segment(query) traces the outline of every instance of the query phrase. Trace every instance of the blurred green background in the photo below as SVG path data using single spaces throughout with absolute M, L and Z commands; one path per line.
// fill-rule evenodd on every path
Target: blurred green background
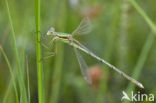
M 145 88 L 143 89 L 138 88 L 129 81 L 117 73 L 88 55 L 82 52 L 81 53 L 94 74 L 93 79 L 95 78 L 95 82 L 92 86 L 87 84 L 80 71 L 80 68 L 72 47 L 57 40 L 57 46 L 53 45 L 50 51 L 54 51 L 55 47 L 57 47 L 57 52 L 55 56 L 47 59 L 43 59 L 43 84 L 44 102 L 47 103 L 120 103 L 123 90 L 128 92 L 133 90 L 136 94 L 139 91 L 144 94 L 156 94 L 156 63 L 156 50 L 155 46 L 156 25 L 155 27 L 156 15 L 155 0 L 135 0 L 142 10 L 141 9 L 142 15 L 138 11 L 137 6 L 128 0 L 41 0 L 41 24 L 40 22 L 42 36 L 44 36 L 51 26 L 55 28 L 56 31 L 70 33 L 76 28 L 84 17 L 89 17 L 93 26 L 92 31 L 87 35 L 78 36 L 74 37 L 96 54 L 126 73 L 142 83 Z M 8 4 L 10 9 L 10 13 L 8 13 L 5 0 L 0 0 L 0 45 L 3 49 L 11 66 L 11 69 L 15 78 L 17 90 L 15 90 L 13 80 L 7 63 L 1 48 L 0 55 L 0 103 L 16 103 L 24 101 L 27 103 L 38 103 L 38 94 L 36 58 L 36 51 L 35 13 L 35 2 L 31 0 L 8 0 Z M 21 74 L 20 76 L 17 69 L 15 53 L 15 47 L 13 46 L 14 38 L 12 38 L 12 27 L 14 28 L 15 36 L 15 41 L 17 45 Z M 43 57 L 47 56 L 47 50 L 42 46 L 42 51 Z M 9 21 L 8 14 L 12 15 L 11 16 L 13 26 L 11 26 Z M 46 39 L 42 38 L 42 42 L 47 42 Z M 148 21 L 144 14 L 145 12 L 148 16 Z M 142 101 L 142 103 L 146 103 L 146 101 Z M 18 94 L 18 102 L 17 99 L 17 94 Z M 22 98 L 26 98 L 26 101 Z M 21 84 L 23 88 L 21 89 Z

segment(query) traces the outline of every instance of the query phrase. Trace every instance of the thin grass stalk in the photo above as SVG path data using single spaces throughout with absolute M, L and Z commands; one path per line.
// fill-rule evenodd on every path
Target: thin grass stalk
M 57 42 L 56 40 L 57 45 L 56 43 L 56 48 L 54 49 L 57 49 L 57 56 L 56 56 L 54 69 L 52 81 L 52 87 L 50 103 L 58 103 L 59 101 L 59 97 L 61 84 L 62 72 L 63 67 L 64 53 L 64 46 L 62 42 Z M 56 26 L 62 30 L 63 31 L 65 31 L 66 19 L 66 9 L 64 9 L 62 8 L 67 8 L 66 5 L 67 0 L 61 0 L 62 3 L 58 2 L 60 1 L 56 2 L 60 4 L 56 4 L 59 5 L 62 9 L 62 10 L 61 11 L 57 11 L 58 14 L 60 14 L 58 18 L 57 16 L 55 20 L 60 22 L 56 22 Z
M 136 79 L 138 79 L 141 73 L 141 71 L 143 67 L 143 66 L 145 63 L 147 57 L 151 48 L 154 41 L 155 34 L 154 36 L 154 34 L 150 34 L 147 39 L 144 45 L 140 55 L 138 59 L 137 63 L 134 69 L 132 77 Z M 127 88 L 126 90 L 127 91 L 125 92 L 129 94 L 132 90 L 133 92 L 135 85 L 131 83 L 130 83 Z M 125 101 L 125 103 L 129 103 L 129 101 Z
M 12 80 L 15 91 L 16 103 L 19 103 L 19 100 L 17 88 L 15 78 L 12 67 L 11 66 L 7 56 L 5 52 L 1 46 L 0 45 L 0 50 L 2 53 L 6 61 L 9 68 L 9 69 L 11 76 L 12 79 L 10 80 Z M 6 103 L 6 99 L 5 100 L 4 98 L 3 103 Z M 10 86 L 10 85 L 9 84 L 9 86 Z
M 128 42 L 127 44 L 128 36 L 128 26 L 129 12 L 128 14 L 129 8 L 129 2 L 126 1 L 128 0 L 123 0 L 121 7 L 121 16 L 120 20 L 121 18 L 120 23 L 120 32 L 118 40 L 118 47 L 117 45 L 118 51 L 118 62 L 119 68 L 125 68 L 126 64 L 128 64 L 127 62 L 128 54 L 127 56 L 128 48 Z
M 43 73 L 42 67 L 43 63 L 42 65 L 42 59 L 41 46 L 41 42 L 40 27 L 40 0 L 35 0 L 35 15 L 36 29 L 36 51 L 37 65 L 37 72 L 38 86 L 38 99 L 39 103 L 44 103 L 44 99 L 43 84 L 43 76 L 42 72 Z
M 4 97 L 3 98 L 3 102 L 1 103 L 7 103 L 8 99 L 10 100 L 10 94 L 12 93 L 11 89 L 12 91 L 13 83 L 13 78 L 11 78 L 9 82 L 9 84 L 5 93 Z M 16 94 L 15 93 L 15 95 L 16 95 Z
M 109 100 L 105 97 L 107 97 L 106 93 L 108 92 L 107 89 L 108 88 L 107 85 L 107 79 L 108 73 L 108 69 L 104 69 L 106 70 L 102 70 L 102 79 L 99 84 L 99 88 L 96 100 L 96 103 L 104 103 L 104 101 L 108 101 Z
M 147 15 L 135 1 L 136 0 L 129 0 L 129 1 L 136 9 L 145 20 L 153 32 L 151 33 L 150 34 L 147 39 L 145 44 L 144 44 L 143 48 L 139 57 L 136 65 L 133 72 L 133 76 L 131 77 L 135 77 L 133 78 L 138 79 L 141 72 L 143 66 L 150 50 L 154 40 L 156 32 L 156 27 L 155 25 Z M 126 92 L 129 94 L 133 89 L 134 91 L 134 87 L 135 87 L 133 84 L 129 84 L 126 90 Z M 125 103 L 129 103 L 129 101 L 125 101 Z
M 63 46 L 61 42 L 58 42 L 58 51 L 55 62 L 55 68 L 54 66 L 55 69 L 53 75 L 52 83 L 52 87 L 51 98 L 50 103 L 58 103 L 59 94 L 61 81 L 62 73 L 63 58 Z
M 108 47 L 106 50 L 105 56 L 106 60 L 107 60 L 109 61 L 112 54 L 112 52 L 113 48 L 116 35 L 115 36 L 117 29 L 117 28 L 119 24 L 119 18 L 121 13 L 120 12 L 120 3 L 116 4 L 115 2 L 116 6 L 116 7 L 117 8 L 113 9 L 114 16 L 115 15 L 113 19 L 111 28 L 110 29 L 110 34 L 108 40 L 108 44 L 110 45 L 106 47 Z M 105 100 L 105 103 L 108 99 L 107 97 L 109 96 L 111 99 L 110 93 L 108 96 L 108 91 L 109 93 L 107 83 L 108 79 L 107 76 L 109 75 L 109 71 L 108 67 L 105 66 L 104 68 L 106 68 L 102 70 L 103 76 L 104 74 L 104 79 L 100 81 L 100 85 L 96 101 L 98 102 L 96 103 L 103 103 Z M 102 97 L 105 96 L 105 98 Z
M 9 8 L 8 2 L 9 1 L 5 0 L 6 5 L 9 19 L 10 24 L 11 28 L 11 30 L 12 34 L 11 32 L 12 36 L 11 34 L 13 41 L 13 49 L 16 61 L 16 64 L 18 72 L 18 77 L 17 75 L 20 90 L 20 95 L 22 99 L 22 101 L 23 103 L 27 103 L 27 99 L 26 90 L 24 82 L 24 80 L 21 69 L 20 64 L 19 57 L 19 53 L 18 53 L 16 41 L 14 28 L 13 25 L 11 16 Z
M 23 41 L 23 47 L 20 51 L 20 59 L 21 63 L 20 61 L 21 65 L 21 68 L 22 76 L 23 74 L 25 77 L 26 73 L 25 75 L 26 65 L 25 59 L 26 60 L 25 56 L 26 58 L 25 53 L 26 55 L 25 51 L 26 51 L 25 47 L 25 43 Z M 26 88 L 26 85 L 25 86 Z M 27 92 L 27 89 L 26 90 Z
M 29 67 L 28 63 L 29 65 L 28 61 L 28 57 L 26 55 L 26 64 L 27 76 L 27 86 L 28 90 L 27 88 L 28 94 L 27 92 L 28 96 L 28 103 L 30 103 L 30 85 L 29 80 L 30 82 L 29 77 Z
M 139 13 L 145 20 L 151 29 L 155 34 L 156 36 L 156 26 L 147 15 L 143 10 L 137 3 L 135 0 L 129 0 L 129 1 L 135 8 Z

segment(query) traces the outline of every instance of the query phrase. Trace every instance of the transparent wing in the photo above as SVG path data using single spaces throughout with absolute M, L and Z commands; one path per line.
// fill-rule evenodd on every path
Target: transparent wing
M 78 27 L 72 32 L 72 35 L 79 35 L 88 34 L 90 31 L 91 33 L 92 27 L 91 23 L 89 19 L 90 18 L 85 17 L 80 23 Z
M 82 74 L 85 80 L 90 84 L 92 84 L 91 78 L 89 74 L 89 69 L 85 61 L 76 48 L 74 48 L 74 50 L 76 54 L 80 67 Z
M 91 53 L 94 54 L 94 53 L 82 44 L 77 40 L 75 39 L 72 40 L 78 44 L 78 45 L 86 50 Z

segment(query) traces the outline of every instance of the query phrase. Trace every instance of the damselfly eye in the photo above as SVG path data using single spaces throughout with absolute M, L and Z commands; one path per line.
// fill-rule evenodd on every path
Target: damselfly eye
M 48 30 L 47 35 L 52 35 L 55 31 L 56 30 L 52 27 Z

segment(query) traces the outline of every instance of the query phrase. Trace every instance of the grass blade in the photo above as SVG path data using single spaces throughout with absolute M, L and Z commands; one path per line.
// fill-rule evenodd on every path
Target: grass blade
M 17 76 L 20 90 L 20 93 L 22 100 L 23 103 L 27 103 L 27 99 L 26 90 L 24 82 L 24 77 L 23 77 L 20 65 L 19 54 L 17 48 L 16 40 L 15 35 L 15 33 L 13 25 L 11 16 L 9 7 L 8 2 L 9 1 L 5 0 L 6 5 L 9 19 L 10 24 L 11 28 L 11 30 L 12 34 L 11 32 L 12 36 L 11 34 L 13 41 L 13 51 L 15 56 L 16 64 L 18 72 L 18 74 L 17 75 L 19 76 Z
M 15 90 L 16 99 L 16 103 L 19 103 L 18 99 L 19 97 L 18 98 L 18 93 L 16 83 L 15 78 L 12 67 L 11 66 L 7 56 L 2 47 L 0 45 L 0 50 L 2 53 L 8 65 L 11 76 L 12 79 L 11 80 L 13 81 L 13 85 Z M 6 103 L 6 99 L 5 100 L 4 98 L 3 103 Z
M 141 72 L 143 66 L 147 57 L 150 50 L 153 42 L 154 40 L 155 35 L 154 34 L 150 34 L 149 37 L 148 37 L 146 42 L 143 47 L 142 51 L 140 55 L 137 63 L 134 69 L 132 77 L 136 79 L 138 79 Z M 128 94 L 133 90 L 134 90 L 135 85 L 131 84 L 129 84 L 127 88 L 126 93 L 128 93 Z M 129 103 L 129 101 L 128 101 L 124 103 Z
M 37 65 L 37 72 L 38 86 L 38 97 L 39 103 L 44 103 L 44 99 L 43 88 L 43 76 L 42 72 L 43 74 L 42 65 L 43 65 L 42 62 L 41 46 L 41 36 L 39 30 L 40 32 L 40 0 L 35 0 L 35 14 L 36 28 L 36 51 Z
M 136 9 L 145 20 L 150 27 L 151 29 L 155 34 L 156 36 L 156 26 L 155 25 L 147 15 L 136 2 L 135 0 L 129 0 L 129 1 Z
M 64 56 L 64 45 L 60 42 L 56 42 L 57 44 L 57 48 L 58 46 L 56 53 L 57 51 L 57 55 L 55 59 L 55 63 L 54 68 L 52 82 L 52 86 L 51 88 L 52 90 L 50 94 L 50 103 L 58 103 L 59 101 L 59 96 L 61 93 L 60 94 L 61 90 L 60 92 L 61 85 L 62 81 L 61 83 L 62 77 L 63 64 Z M 61 2 L 59 2 L 59 0 L 58 1 L 55 5 L 56 5 L 61 8 L 59 9 L 61 10 L 55 9 L 56 10 L 55 12 L 59 14 L 57 16 L 53 15 L 54 16 L 55 24 L 56 22 L 56 27 L 61 29 L 63 31 L 67 30 L 65 29 L 66 25 L 67 9 L 67 3 L 66 5 L 67 0 L 61 0 Z M 62 19 L 63 18 L 65 19 Z
M 58 45 L 58 52 L 56 58 L 55 65 L 55 69 L 53 74 L 52 85 L 52 89 L 50 103 L 58 103 L 59 92 L 60 88 L 61 84 L 60 86 L 61 82 L 62 72 L 63 58 L 63 46 L 61 42 L 59 42 Z
M 12 99 L 10 96 L 10 95 L 12 92 L 13 83 L 13 79 L 12 78 L 9 82 L 7 89 L 4 96 L 3 101 L 2 103 L 7 103 L 9 99 L 10 102 L 10 97 Z M 16 95 L 16 94 L 15 93 L 15 95 Z
M 28 94 L 28 103 L 30 103 L 30 84 L 29 81 L 30 83 L 29 78 L 29 67 L 28 63 L 29 65 L 28 61 L 28 57 L 26 55 L 26 64 L 27 76 L 27 82 Z
M 147 39 L 145 44 L 144 45 L 138 60 L 133 72 L 133 76 L 131 76 L 135 78 L 135 79 L 139 78 L 140 73 L 142 68 L 144 64 L 148 54 L 150 50 L 154 40 L 155 36 L 154 34 L 156 34 L 156 27 L 155 25 L 147 15 L 135 1 L 136 0 L 129 0 L 129 1 L 136 9 L 145 20 L 150 27 L 153 32 L 151 33 L 150 34 Z M 129 84 L 126 91 L 128 94 L 133 90 L 134 90 L 134 86 L 135 87 L 133 84 Z M 127 101 L 125 101 L 125 103 L 130 103 Z
M 118 2 L 114 1 L 116 2 L 114 3 L 116 7 L 117 8 L 113 9 L 113 13 L 114 15 L 112 23 L 112 27 L 111 25 L 110 30 L 108 41 L 109 46 L 108 44 L 105 54 L 104 52 L 104 58 L 105 56 L 106 60 L 110 61 L 111 56 L 113 52 L 114 44 L 116 40 L 116 38 L 115 40 L 117 30 L 119 25 L 119 23 L 121 12 L 120 7 L 121 3 L 120 2 L 122 1 L 116 1 Z M 100 82 L 100 84 L 97 96 L 97 101 L 96 99 L 97 103 L 109 102 L 108 101 L 111 97 L 110 93 L 109 92 L 108 84 L 107 84 L 109 80 L 107 76 L 109 75 L 110 71 L 108 67 L 104 66 L 102 67 L 106 69 L 102 69 L 103 78 L 102 79 Z M 112 98 L 111 100 L 113 100 Z

